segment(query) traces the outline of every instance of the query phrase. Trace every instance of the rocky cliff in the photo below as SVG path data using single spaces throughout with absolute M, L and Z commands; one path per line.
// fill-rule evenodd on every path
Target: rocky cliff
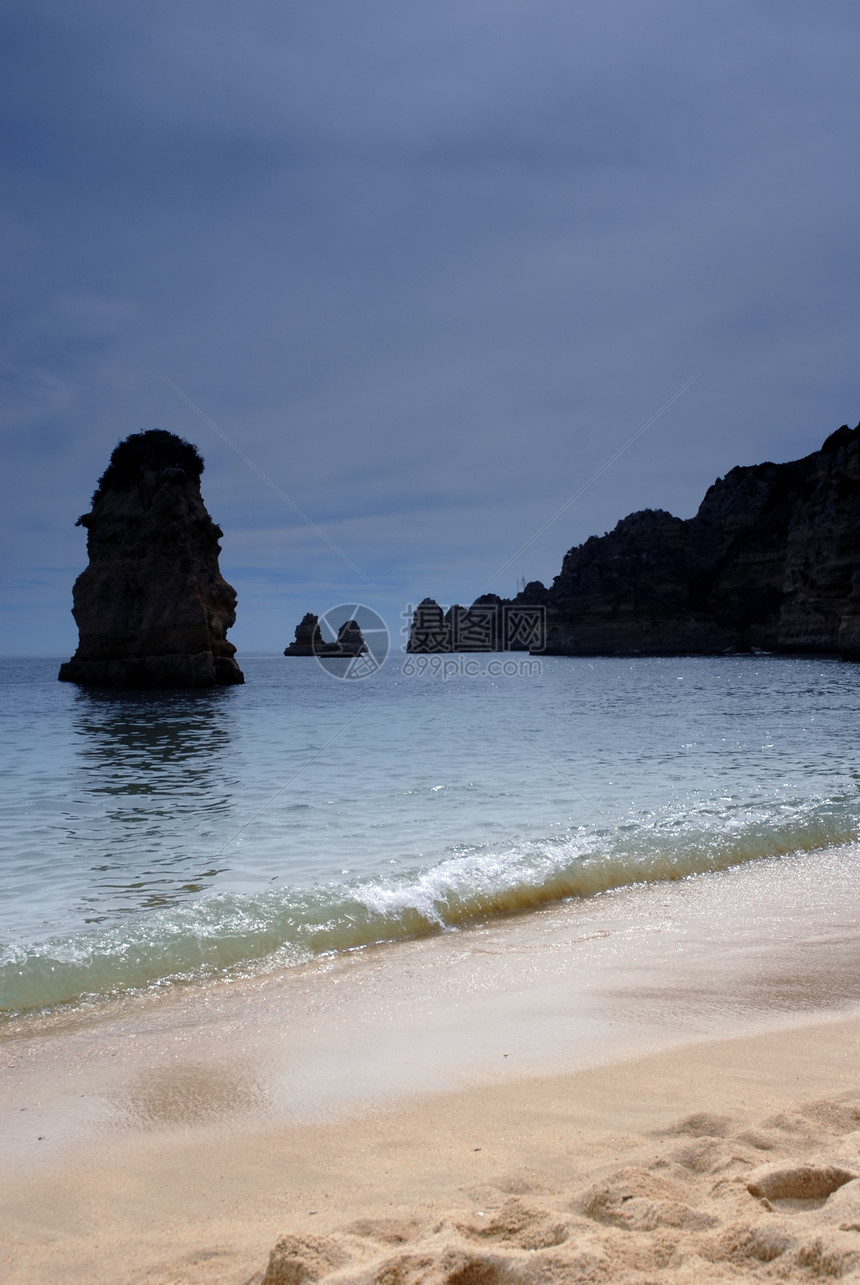
M 88 566 L 74 584 L 72 611 L 79 629 L 79 645 L 74 657 L 60 668 L 59 680 L 114 687 L 201 687 L 245 681 L 234 658 L 236 648 L 225 638 L 235 619 L 236 592 L 220 575 L 218 560 L 222 531 L 209 517 L 199 489 L 204 462 L 194 446 L 161 429 L 131 435 L 117 446 L 93 496 L 91 511 L 77 520 L 87 531 Z
M 533 583 L 507 605 L 541 604 L 546 610 L 545 651 L 557 654 L 712 654 L 759 649 L 778 652 L 838 653 L 846 659 L 860 660 L 860 424 L 855 430 L 844 426 L 828 437 L 820 450 L 798 461 L 735 468 L 709 488 L 696 515 L 685 521 L 661 510 L 647 510 L 624 517 L 609 534 L 591 538 L 568 552 L 551 588 Z

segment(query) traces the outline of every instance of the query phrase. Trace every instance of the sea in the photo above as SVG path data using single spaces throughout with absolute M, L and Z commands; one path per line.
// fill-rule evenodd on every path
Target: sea
M 0 1022 L 110 1001 L 118 996 L 297 967 L 320 957 L 433 934 L 456 933 L 571 899 L 597 898 L 613 889 L 642 887 L 852 843 L 860 831 L 860 667 L 821 657 L 567 658 L 513 654 L 391 658 L 364 678 L 349 674 L 347 661 L 243 655 L 244 686 L 195 691 L 119 692 L 57 682 L 58 659 L 0 660 L 4 731 L 0 880 Z

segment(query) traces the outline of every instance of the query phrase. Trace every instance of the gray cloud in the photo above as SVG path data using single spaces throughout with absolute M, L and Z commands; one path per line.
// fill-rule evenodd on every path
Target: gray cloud
M 236 641 L 247 648 L 282 645 L 302 611 L 359 591 L 355 578 L 161 381 L 166 372 L 375 580 L 367 598 L 395 618 L 401 603 L 428 592 L 466 600 L 694 372 L 699 380 L 494 586 L 509 592 L 518 576 L 552 578 L 567 547 L 647 504 L 690 514 L 708 484 L 734 464 L 804 455 L 842 421 L 857 422 L 857 116 L 853 83 L 860 19 L 848 4 L 618 2 L 597 6 L 535 0 L 478 0 L 422 6 L 367 0 L 282 5 L 37 3 L 4 6 L 4 231 L 8 272 L 4 419 L 8 468 L 3 501 L 9 528 L 6 650 L 68 651 L 75 638 L 69 611 L 71 581 L 84 562 L 83 538 L 71 528 L 119 436 L 158 424 L 192 438 L 208 458 L 203 493 L 225 532 L 223 567 L 241 593 Z

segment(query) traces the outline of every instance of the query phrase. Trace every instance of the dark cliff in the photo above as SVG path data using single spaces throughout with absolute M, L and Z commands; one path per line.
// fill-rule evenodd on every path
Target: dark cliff
M 844 426 L 828 437 L 820 450 L 798 461 L 734 468 L 708 490 L 696 515 L 685 521 L 661 510 L 647 510 L 624 517 L 609 534 L 591 538 L 568 552 L 550 589 L 534 583 L 503 606 L 540 604 L 546 611 L 545 651 L 557 654 L 709 654 L 756 649 L 779 652 L 837 653 L 850 660 L 860 660 L 860 424 L 855 430 Z
M 200 687 L 244 682 L 234 657 L 236 649 L 225 637 L 235 620 L 236 593 L 220 574 L 218 562 L 222 532 L 207 513 L 199 488 L 203 462 L 195 447 L 165 430 L 152 430 L 130 436 L 117 446 L 92 498 L 92 509 L 77 522 L 86 528 L 89 564 L 73 586 L 73 613 L 79 629 L 79 646 L 72 660 L 60 667 L 59 679 L 83 684 L 119 687 Z

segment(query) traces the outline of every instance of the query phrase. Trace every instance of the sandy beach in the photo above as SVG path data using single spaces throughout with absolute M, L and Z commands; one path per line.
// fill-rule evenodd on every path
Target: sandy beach
M 860 4 L 765 0 L 436 0 L 179 0 L 0 0 L 2 348 L 0 615 L 0 1285 L 860 1285 L 860 197 Z
M 4 1280 L 16 1282 L 357 1282 L 732 1281 L 860 1278 L 860 1119 L 856 851 L 843 849 L 611 894 L 460 933 L 318 961 L 308 968 L 186 988 L 8 1028 L 2 1042 L 4 1175 L 0 1192 Z

